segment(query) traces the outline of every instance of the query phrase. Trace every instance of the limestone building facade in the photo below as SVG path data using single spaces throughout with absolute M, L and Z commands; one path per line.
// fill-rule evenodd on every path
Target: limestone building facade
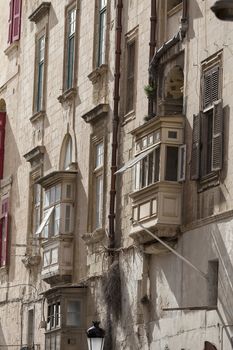
M 210 10 L 213 0 L 51 0 L 9 0 L 0 2 L 0 192 L 1 208 L 0 231 L 0 349 L 43 350 L 87 350 L 86 330 L 93 320 L 99 320 L 106 333 L 105 350 L 215 350 L 232 350 L 233 315 L 232 264 L 233 193 L 232 176 L 233 142 L 231 138 L 232 76 L 232 22 L 220 22 Z

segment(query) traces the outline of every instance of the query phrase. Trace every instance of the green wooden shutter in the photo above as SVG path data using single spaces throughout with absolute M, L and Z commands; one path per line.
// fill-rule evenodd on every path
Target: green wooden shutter
M 191 163 L 191 180 L 195 180 L 199 178 L 199 173 L 200 153 L 200 114 L 196 114 L 198 115 L 193 115 L 193 124 L 192 143 Z
M 212 163 L 211 165 L 212 171 L 216 171 L 221 169 L 222 168 L 223 158 L 223 113 L 222 100 L 219 100 L 214 103 L 213 118 L 213 129 L 212 150 Z

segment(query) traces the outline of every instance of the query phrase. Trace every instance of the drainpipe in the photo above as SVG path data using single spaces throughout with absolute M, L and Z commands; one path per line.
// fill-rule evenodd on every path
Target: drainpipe
M 118 0 L 117 4 L 116 27 L 116 38 L 115 61 L 114 86 L 114 107 L 113 112 L 112 135 L 112 148 L 111 171 L 111 179 L 110 196 L 109 221 L 109 248 L 114 248 L 115 244 L 115 210 L 116 188 L 116 175 L 115 173 L 117 169 L 117 157 L 118 139 L 119 117 L 119 105 L 120 97 L 119 93 L 120 71 L 121 45 L 122 21 L 123 0 Z
M 149 55 L 149 65 L 154 55 L 155 50 L 156 46 L 156 27 L 157 21 L 156 4 L 156 0 L 151 0 L 151 8 L 150 27 L 150 37 L 149 48 L 150 46 Z M 153 116 L 153 101 L 150 97 L 148 103 L 148 116 L 151 117 Z M 153 80 L 149 74 L 149 85 L 153 84 Z

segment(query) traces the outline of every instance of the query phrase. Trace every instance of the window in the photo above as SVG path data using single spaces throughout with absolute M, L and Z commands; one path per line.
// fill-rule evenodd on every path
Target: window
M 135 185 L 135 190 L 138 190 L 158 181 L 159 181 L 160 161 L 160 146 L 149 148 L 157 143 L 160 137 L 160 132 L 156 131 L 145 136 L 136 143 L 136 147 L 137 151 L 143 151 L 148 150 L 145 155 L 141 160 L 136 163 L 135 170 L 135 177 L 134 181 Z
M 134 109 L 135 91 L 135 60 L 136 46 L 136 42 L 137 41 L 133 40 L 127 43 L 127 60 L 126 79 L 127 79 L 126 86 L 126 113 L 128 113 Z
M 1 211 L 0 230 L 0 267 L 6 267 L 9 261 L 8 258 L 8 251 L 9 231 L 9 198 L 6 198 L 2 200 L 1 205 Z
M 45 38 L 45 34 L 44 34 L 39 37 L 37 41 L 36 56 L 36 68 L 35 89 L 35 100 L 34 104 L 35 104 L 34 108 L 35 112 L 40 112 L 43 108 L 44 87 L 44 76 L 45 66 L 44 68 L 45 62 L 45 43 L 46 39 Z
M 75 50 L 75 42 L 76 22 L 76 8 L 71 8 L 73 9 L 68 9 L 67 14 L 67 29 L 66 46 L 66 50 L 67 50 L 66 54 L 66 58 L 65 69 L 66 69 L 65 76 L 65 90 L 67 90 L 73 87 L 74 77 L 74 70 Z
M 28 327 L 27 338 L 27 342 L 29 346 L 33 346 L 34 342 L 34 309 L 30 309 L 28 312 Z
M 81 326 L 81 302 L 78 300 L 69 300 L 71 301 L 67 301 L 67 323 L 66 321 L 67 326 L 73 326 L 77 327 Z
M 99 35 L 98 54 L 98 60 L 97 65 L 100 66 L 105 63 L 106 57 L 106 36 L 107 8 L 107 0 L 98 0 L 99 2 Z
M 61 183 L 58 183 L 46 189 L 44 193 L 44 217 L 41 223 L 36 232 L 37 235 L 40 235 L 43 230 L 43 238 L 49 238 L 61 234 L 65 234 L 72 233 L 73 229 L 73 205 L 74 187 L 73 183 L 65 182 Z M 48 258 L 47 261 L 51 261 Z
M 67 349 L 74 344 L 76 348 L 82 349 L 86 348 L 86 339 L 82 338 L 85 331 L 86 317 L 85 313 L 86 307 L 86 292 L 85 288 L 73 288 L 61 287 L 57 286 L 53 292 L 49 294 L 47 314 L 47 324 L 45 336 L 45 350 L 54 350 Z M 60 348 L 61 343 L 62 347 Z
M 71 166 L 72 160 L 72 139 L 70 135 L 71 134 L 66 134 L 63 141 L 61 149 L 60 158 L 60 169 L 63 170 L 69 170 Z
M 151 152 L 139 162 L 136 164 L 135 171 L 135 190 L 140 189 L 158 181 L 159 181 L 159 174 L 160 152 L 160 148 L 159 146 Z
M 95 207 L 94 220 L 94 224 L 95 228 L 101 228 L 103 223 L 103 177 L 104 155 L 104 145 L 103 140 L 95 145 L 95 156 L 94 177 L 95 199 Z
M 21 0 L 10 0 L 9 4 L 10 8 L 9 11 L 9 15 L 8 26 L 9 24 L 8 31 L 8 43 L 10 44 L 20 39 L 20 35 L 21 15 Z
M 165 180 L 170 181 L 177 181 L 177 177 L 178 161 L 178 147 L 168 146 L 166 148 L 166 163 L 165 176 Z
M 46 333 L 45 348 L 47 350 L 60 350 L 61 348 L 61 337 L 60 333 L 59 333 L 53 332 L 55 333 L 47 334 Z
M 218 280 L 219 264 L 218 260 L 208 261 L 208 305 L 213 306 L 217 306 L 218 298 Z
M 51 265 L 59 263 L 58 262 L 58 247 L 53 248 L 48 250 L 45 250 L 43 254 L 43 267 L 45 268 Z
M 42 193 L 41 187 L 39 184 L 35 183 L 33 185 L 33 220 L 32 229 L 34 234 L 38 229 L 40 225 L 41 220 L 41 216 L 42 200 L 41 201 Z
M 6 113 L 4 112 L 0 112 L 0 179 L 4 178 L 3 177 L 4 163 L 4 152 L 5 134 L 5 129 L 6 117 Z
M 207 69 L 203 72 L 202 79 L 202 108 L 201 112 L 193 117 L 193 133 L 192 150 L 191 173 L 191 179 L 195 180 L 199 178 L 204 179 L 216 174 L 216 171 L 221 170 L 222 166 L 223 152 L 223 110 L 220 89 L 220 67 L 219 64 Z
M 59 301 L 48 305 L 48 311 L 47 326 L 47 330 L 51 330 L 53 329 L 60 328 L 61 309 L 60 305 L 60 301 Z
M 44 216 L 50 208 L 54 208 L 52 209 L 50 217 L 45 226 L 44 231 L 44 235 L 47 239 L 50 236 L 58 235 L 60 227 L 60 214 L 61 208 L 60 204 L 61 196 L 61 186 L 59 183 L 58 185 L 54 186 L 49 189 L 45 191 L 44 210 Z

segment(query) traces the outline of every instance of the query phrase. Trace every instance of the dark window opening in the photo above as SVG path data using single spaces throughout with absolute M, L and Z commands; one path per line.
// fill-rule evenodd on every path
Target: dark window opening
M 166 163 L 165 176 L 165 180 L 170 181 L 177 181 L 177 177 L 178 161 L 178 147 L 167 146 L 166 149 Z

